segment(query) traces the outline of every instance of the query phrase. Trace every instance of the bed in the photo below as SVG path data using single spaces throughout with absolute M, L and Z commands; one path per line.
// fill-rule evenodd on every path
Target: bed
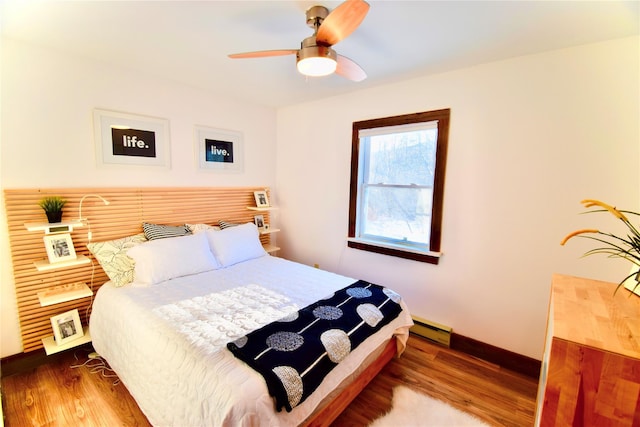
M 404 349 L 412 321 L 404 300 L 398 300 L 399 314 L 352 350 L 331 370 L 312 393 L 290 410 L 277 411 L 264 378 L 229 351 L 228 344 L 353 284 L 357 280 L 272 256 L 263 251 L 253 223 L 222 230 L 206 227 L 191 226 L 191 234 L 147 241 L 141 234 L 107 245 L 99 242 L 90 248 L 112 280 L 104 284 L 97 293 L 92 309 L 90 327 L 94 348 L 112 367 L 152 424 L 158 426 L 180 425 L 201 426 L 291 426 L 304 424 L 315 419 L 346 391 L 392 344 L 394 354 L 400 355 Z M 104 257 L 108 251 L 110 263 L 126 264 L 131 282 L 119 278 Z M 120 250 L 114 258 L 114 247 Z

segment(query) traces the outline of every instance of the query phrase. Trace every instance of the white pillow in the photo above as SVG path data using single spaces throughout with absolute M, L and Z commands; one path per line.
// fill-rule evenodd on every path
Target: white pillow
M 211 250 L 222 267 L 226 267 L 248 260 L 260 257 L 267 254 L 262 245 L 259 239 L 259 232 L 255 224 L 250 223 L 240 225 L 231 227 L 218 231 L 207 231 L 206 233 Z
M 205 233 L 155 240 L 131 248 L 126 254 L 135 260 L 135 283 L 146 284 L 154 284 L 174 278 L 216 269 L 219 265 L 210 250 Z

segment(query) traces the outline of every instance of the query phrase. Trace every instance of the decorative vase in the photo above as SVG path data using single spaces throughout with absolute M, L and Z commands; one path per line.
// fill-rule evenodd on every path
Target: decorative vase
M 50 223 L 57 223 L 61 222 L 63 212 L 61 210 L 59 211 L 49 211 L 45 212 L 47 216 L 49 224 Z

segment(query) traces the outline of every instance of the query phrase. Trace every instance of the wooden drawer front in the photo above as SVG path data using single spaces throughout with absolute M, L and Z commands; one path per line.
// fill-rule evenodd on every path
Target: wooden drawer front
M 604 351 L 554 338 L 552 343 L 548 375 L 540 426 L 595 426 L 599 427 L 616 426 L 640 426 L 640 360 Z

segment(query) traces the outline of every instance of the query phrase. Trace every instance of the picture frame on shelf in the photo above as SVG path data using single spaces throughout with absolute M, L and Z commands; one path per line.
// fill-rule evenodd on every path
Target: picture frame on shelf
M 255 215 L 254 218 L 254 222 L 257 227 L 259 230 L 263 230 L 265 227 L 264 216 L 262 215 Z
M 50 318 L 54 334 L 54 339 L 57 345 L 59 346 L 82 337 L 84 336 L 84 331 L 80 319 L 78 310 L 74 309 Z
M 167 119 L 99 109 L 94 109 L 94 134 L 97 166 L 113 166 L 117 165 L 134 166 L 152 166 L 170 169 L 170 143 L 169 120 Z
M 75 260 L 77 258 L 72 239 L 70 233 L 62 233 L 60 234 L 48 234 L 43 237 L 44 242 L 49 261 L 52 264 L 60 262 Z
M 217 129 L 204 126 L 196 125 L 194 131 L 198 166 L 200 170 L 208 170 L 240 173 L 244 171 L 244 157 L 243 136 L 241 132 L 230 130 Z
M 270 207 L 268 198 L 267 193 L 266 191 L 254 191 L 254 196 L 257 208 L 266 208 Z

